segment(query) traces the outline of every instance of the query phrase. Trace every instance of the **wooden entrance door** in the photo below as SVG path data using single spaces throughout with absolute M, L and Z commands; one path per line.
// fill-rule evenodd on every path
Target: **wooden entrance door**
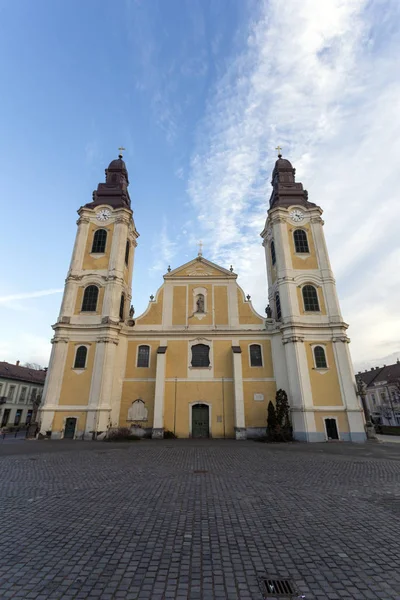
M 339 436 L 337 426 L 336 419 L 331 418 L 327 418 L 326 420 L 325 418 L 325 423 L 326 431 L 328 439 L 333 440 L 338 440 Z
M 74 437 L 76 425 L 76 418 L 67 418 L 65 423 L 64 438 L 67 439 L 73 439 Z
M 209 438 L 209 409 L 208 405 L 202 404 L 197 404 L 192 407 L 192 438 Z

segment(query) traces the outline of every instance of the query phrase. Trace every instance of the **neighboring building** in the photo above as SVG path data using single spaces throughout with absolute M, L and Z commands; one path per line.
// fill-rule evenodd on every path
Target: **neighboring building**
M 356 378 L 361 378 L 367 385 L 367 406 L 375 424 L 400 426 L 400 362 L 399 358 L 395 364 L 381 367 L 376 367 L 368 371 L 358 373 Z
M 194 259 L 164 275 L 164 281 L 144 313 L 134 321 L 130 310 L 132 271 L 138 235 L 134 221 L 128 189 L 128 173 L 122 156 L 111 162 L 106 172 L 106 182 L 99 184 L 92 201 L 79 209 L 78 229 L 58 321 L 53 327 L 55 332 L 41 415 L 41 432 L 52 431 L 52 437 L 90 437 L 111 427 L 139 424 L 153 432 L 152 437 L 163 437 L 165 430 L 173 431 L 180 437 L 235 437 L 239 439 L 265 434 L 268 402 L 275 399 L 276 390 L 282 388 L 288 393 L 295 439 L 312 442 L 333 439 L 365 441 L 363 415 L 356 394 L 354 376 L 348 349 L 347 327 L 342 318 L 323 232 L 322 209 L 309 201 L 301 183 L 295 183 L 295 171 L 290 162 L 279 155 L 272 176 L 273 189 L 265 227 L 262 233 L 268 274 L 270 312 L 267 319 L 257 313 L 237 283 L 237 274 L 203 258 L 201 251 Z
M 37 370 L 20 366 L 18 360 L 15 365 L 7 362 L 0 362 L 0 427 L 24 425 L 30 422 L 33 414 L 33 404 L 36 399 L 42 396 L 44 384 L 46 376 L 46 370 Z

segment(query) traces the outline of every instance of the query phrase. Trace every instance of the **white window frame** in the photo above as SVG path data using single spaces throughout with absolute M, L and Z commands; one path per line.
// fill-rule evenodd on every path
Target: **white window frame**
M 264 361 L 263 348 L 262 344 L 256 341 L 249 343 L 248 346 L 248 361 L 250 368 L 264 368 Z M 251 363 L 251 356 L 250 347 L 254 345 L 257 345 L 261 347 L 261 351 L 262 365 L 260 366 L 252 366 Z
M 313 363 L 313 369 L 319 372 L 326 372 L 330 367 L 328 360 L 327 353 L 327 349 L 326 344 L 322 343 L 316 343 L 312 345 L 311 346 L 312 355 Z M 321 347 L 324 349 L 325 355 L 326 367 L 322 368 L 316 366 L 316 362 L 315 358 L 314 349 L 317 347 Z
M 86 370 L 87 368 L 88 359 L 89 355 L 90 348 L 90 344 L 80 343 L 76 343 L 75 346 L 74 359 L 73 357 L 72 369 L 76 372 L 82 372 Z M 78 348 L 84 346 L 87 350 L 85 365 L 84 367 L 75 367 L 76 356 Z
M 14 400 L 16 390 L 17 386 L 14 384 L 10 384 L 7 391 L 7 401 L 9 402 L 13 402 Z M 10 390 L 13 389 L 13 394 L 11 398 L 10 397 Z
M 321 300 L 319 290 L 322 287 L 313 282 L 307 281 L 299 286 L 301 290 L 301 297 L 303 309 L 305 314 L 315 314 L 317 315 L 322 314 L 321 305 Z M 319 310 L 309 311 L 311 310 L 306 310 L 305 305 L 305 303 L 303 293 L 303 288 L 307 286 L 311 286 L 314 287 L 317 293 L 317 297 L 319 308 Z
M 138 343 L 136 350 L 136 358 L 135 367 L 140 369 L 149 368 L 150 368 L 151 364 L 151 352 L 152 348 L 150 344 L 148 343 Z M 145 367 L 138 366 L 138 361 L 139 347 L 141 346 L 147 346 L 149 349 L 149 360 L 148 365 L 149 366 Z
M 28 398 L 28 392 L 27 394 L 28 387 L 26 386 L 21 386 L 19 393 L 18 402 L 21 403 L 26 403 Z M 21 397 L 23 390 L 25 393 L 24 398 L 21 399 Z

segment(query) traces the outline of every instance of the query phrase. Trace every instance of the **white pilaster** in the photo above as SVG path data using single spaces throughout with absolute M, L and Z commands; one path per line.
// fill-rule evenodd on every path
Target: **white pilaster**
M 113 382 L 115 357 L 118 339 L 108 336 L 104 336 L 97 341 L 92 377 L 92 381 L 88 403 L 88 409 L 85 433 L 85 438 L 91 438 L 93 432 L 103 432 L 108 428 L 111 409 L 112 388 Z
M 154 415 L 152 438 L 162 438 L 164 433 L 164 405 L 165 383 L 166 355 L 167 347 L 165 345 L 159 347 L 157 353 L 156 377 L 155 388 Z
M 40 430 L 42 434 L 51 429 L 54 413 L 53 407 L 58 405 L 62 384 L 68 348 L 68 339 L 63 337 L 52 339 L 52 349 L 48 371 L 43 392 L 43 404 L 40 413 L 40 419 L 41 423 Z
M 247 438 L 246 432 L 244 402 L 244 400 L 242 366 L 242 361 L 241 350 L 239 346 L 232 346 L 233 354 L 233 367 L 234 389 L 235 422 L 234 426 L 236 439 L 240 440 Z

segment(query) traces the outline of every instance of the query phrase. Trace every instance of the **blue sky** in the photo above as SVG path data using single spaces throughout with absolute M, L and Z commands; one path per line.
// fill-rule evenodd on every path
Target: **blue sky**
M 181 0 L 71 1 L 50 3 L 46 0 L 3 0 L 0 7 L 0 70 L 1 74 L 0 153 L 1 202 L 0 359 L 47 363 L 50 350 L 51 326 L 58 314 L 64 280 L 67 271 L 76 229 L 76 210 L 91 199 L 91 192 L 104 177 L 104 169 L 123 144 L 130 177 L 130 193 L 140 237 L 135 260 L 133 299 L 137 315 L 146 309 L 149 296 L 161 285 L 163 273 L 196 256 L 198 239 L 204 240 L 204 256 L 226 267 L 233 264 L 244 290 L 252 295 L 255 307 L 263 313 L 267 296 L 265 265 L 259 235 L 266 216 L 276 144 L 281 144 L 296 168 L 297 180 L 303 182 L 311 200 L 324 208 L 325 231 L 345 320 L 351 324 L 352 354 L 357 368 L 392 361 L 400 354 L 400 269 L 397 175 L 400 153 L 400 70 L 398 66 L 400 4 L 395 0 L 286 0 Z

